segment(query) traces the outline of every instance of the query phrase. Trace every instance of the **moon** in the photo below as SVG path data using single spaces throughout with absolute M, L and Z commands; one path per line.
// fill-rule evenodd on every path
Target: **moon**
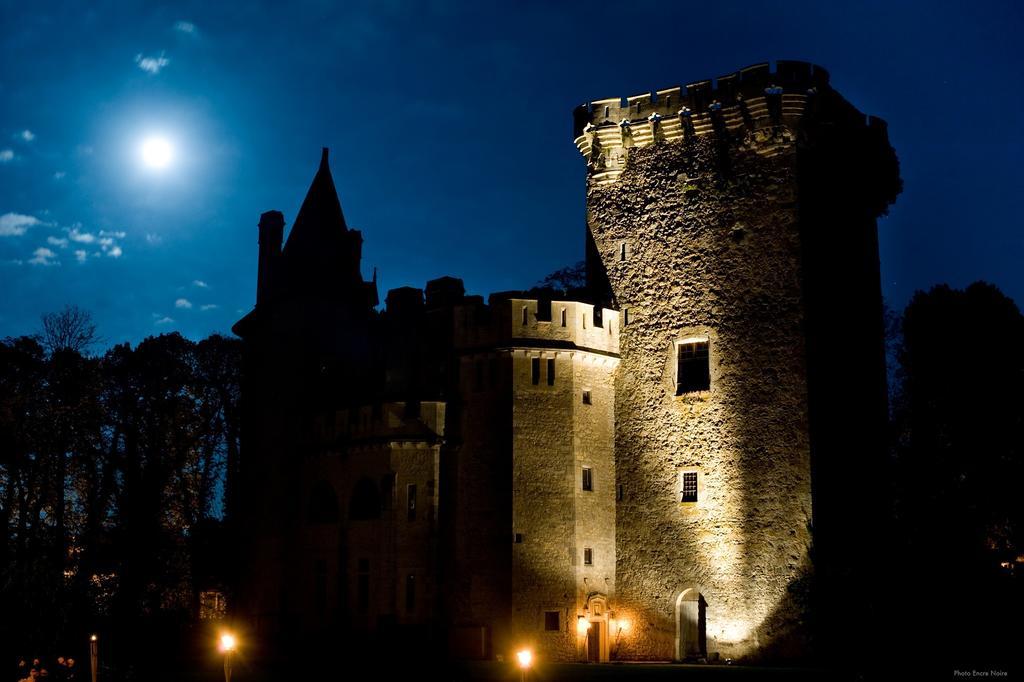
M 161 169 L 166 167 L 171 163 L 173 156 L 173 149 L 170 143 L 166 138 L 160 137 L 151 137 L 144 140 L 141 147 L 141 157 L 143 162 L 147 167 L 155 169 Z

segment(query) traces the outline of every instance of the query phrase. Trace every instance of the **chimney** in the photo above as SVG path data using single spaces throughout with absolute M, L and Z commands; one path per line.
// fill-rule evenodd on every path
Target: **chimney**
M 256 304 L 258 305 L 273 298 L 278 279 L 283 238 L 284 221 L 283 214 L 278 211 L 269 211 L 262 214 L 258 225 L 259 235 L 259 251 Z

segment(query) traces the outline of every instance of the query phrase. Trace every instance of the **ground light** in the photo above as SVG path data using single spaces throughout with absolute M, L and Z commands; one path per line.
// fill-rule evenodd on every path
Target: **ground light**
M 527 649 L 523 649 L 516 653 L 517 662 L 521 670 L 521 678 L 522 682 L 526 680 L 528 671 L 533 662 L 533 655 L 531 650 Z
M 97 682 L 98 676 L 98 638 L 97 634 L 92 634 L 90 637 L 90 660 L 91 682 Z
M 218 646 L 219 650 L 224 654 L 224 670 L 225 682 L 231 682 L 232 666 L 232 655 L 237 647 L 237 641 L 235 635 L 229 632 L 223 632 L 220 636 Z

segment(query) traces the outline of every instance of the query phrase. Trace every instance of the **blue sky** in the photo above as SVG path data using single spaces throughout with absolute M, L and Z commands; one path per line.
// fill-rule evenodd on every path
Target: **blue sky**
M 901 307 L 915 290 L 943 281 L 959 286 L 984 278 L 1024 301 L 1024 232 L 1017 204 L 1024 155 L 1022 13 L 1018 3 L 866 2 L 567 3 L 407 2 L 379 1 L 332 3 L 0 3 L 0 330 L 0 337 L 34 332 L 41 313 L 73 303 L 93 311 L 101 334 L 111 343 L 176 329 L 195 339 L 227 328 L 255 301 L 256 222 L 261 212 L 278 208 L 291 223 L 326 145 L 347 222 L 364 233 L 364 275 L 378 267 L 382 291 L 447 274 L 463 277 L 471 294 L 528 287 L 551 271 L 581 259 L 584 227 L 584 164 L 572 144 L 571 111 L 580 101 L 638 93 L 720 75 L 752 63 L 784 58 L 810 60 L 831 70 L 833 85 L 863 111 L 886 119 L 902 168 L 906 190 L 880 226 L 883 285 L 890 303 Z M 158 133 L 171 141 L 175 157 L 160 171 L 140 162 L 142 140 Z

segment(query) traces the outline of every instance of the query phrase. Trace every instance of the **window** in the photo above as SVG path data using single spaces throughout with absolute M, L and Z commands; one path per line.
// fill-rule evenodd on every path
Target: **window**
M 408 521 L 416 521 L 417 492 L 417 487 L 414 483 L 407 486 L 407 513 Z
M 535 357 L 531 359 L 531 380 L 533 385 L 538 385 L 540 380 L 540 358 Z
M 521 318 L 521 324 L 525 326 L 528 324 L 528 307 L 523 305 L 521 312 L 522 317 Z
M 681 473 L 681 491 L 680 502 L 698 502 L 698 497 L 697 472 L 690 471 Z
M 566 328 L 567 324 L 567 312 L 565 307 L 561 308 L 560 318 L 561 326 Z
M 591 393 L 590 390 L 583 390 L 582 395 L 582 403 L 586 405 L 591 405 L 592 403 Z
M 626 242 L 621 242 L 619 249 L 619 261 L 624 263 L 627 259 L 627 246 Z
M 560 611 L 544 611 L 544 627 L 545 631 L 561 631 L 560 620 Z
M 709 357 L 708 340 L 695 340 L 678 343 L 677 359 L 676 395 L 681 395 L 686 393 L 710 390 Z
M 629 323 L 629 309 L 624 307 L 622 312 L 623 312 L 622 316 L 623 326 L 627 326 Z
M 515 533 L 514 536 L 514 542 L 517 544 L 521 544 L 523 541 L 523 535 L 520 533 Z
M 593 491 L 593 480 L 592 469 L 589 467 L 582 467 L 582 491 Z
M 555 379 L 555 359 L 551 358 L 547 360 L 547 384 L 550 386 L 554 385 Z
M 622 501 L 624 496 L 624 490 L 622 484 L 618 484 L 616 488 L 616 501 Z
M 593 565 L 593 552 L 592 548 L 584 548 L 583 555 L 583 563 L 588 566 Z
M 406 598 L 405 603 L 407 613 L 415 611 L 416 593 L 416 586 L 415 575 L 409 574 L 406 578 L 406 590 L 405 594 Z

